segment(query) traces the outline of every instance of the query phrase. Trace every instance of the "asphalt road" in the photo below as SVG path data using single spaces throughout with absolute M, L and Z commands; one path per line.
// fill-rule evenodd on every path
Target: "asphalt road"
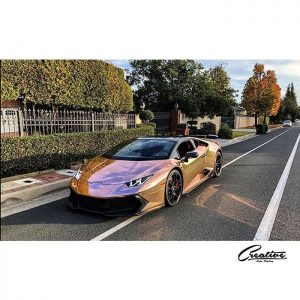
M 1 219 L 1 240 L 90 240 L 106 233 L 104 240 L 224 240 L 253 240 L 296 142 L 297 138 L 300 133 L 300 126 L 289 129 L 284 128 L 231 145 L 223 148 L 224 154 L 224 164 L 228 163 L 242 155 L 247 154 L 224 168 L 220 177 L 208 180 L 203 184 L 186 196 L 183 196 L 178 205 L 172 208 L 163 208 L 145 215 L 127 224 L 132 218 L 125 217 L 110 218 L 90 213 L 72 211 L 66 207 L 66 198 L 25 211 L 5 217 Z M 290 171 L 271 233 L 270 240 L 300 240 L 300 146 L 298 146 Z M 120 224 L 127 225 L 120 229 L 116 227 Z M 250 153 L 245 154 L 256 147 L 260 147 Z

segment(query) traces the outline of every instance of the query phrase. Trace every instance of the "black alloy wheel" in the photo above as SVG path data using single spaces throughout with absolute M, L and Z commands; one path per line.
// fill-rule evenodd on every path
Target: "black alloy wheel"
M 216 155 L 215 167 L 213 173 L 213 177 L 219 177 L 221 175 L 222 167 L 222 163 L 223 159 L 222 155 L 220 151 L 218 151 Z
M 183 182 L 182 177 L 179 171 L 177 170 L 172 170 L 169 175 L 166 182 L 165 198 L 165 202 L 166 206 L 173 206 L 177 204 L 182 194 L 183 186 Z

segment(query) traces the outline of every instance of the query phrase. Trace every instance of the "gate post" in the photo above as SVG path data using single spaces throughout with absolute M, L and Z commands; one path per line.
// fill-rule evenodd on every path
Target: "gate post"
M 94 121 L 94 112 L 92 111 L 91 115 L 92 127 L 92 131 L 95 131 L 95 127 L 94 124 L 95 126 Z
M 22 112 L 20 108 L 18 110 L 18 120 L 19 134 L 21 137 L 24 136 L 24 120 Z
M 176 132 L 177 125 L 180 123 L 180 117 L 181 111 L 179 110 L 174 110 L 172 111 L 171 112 L 171 132 Z

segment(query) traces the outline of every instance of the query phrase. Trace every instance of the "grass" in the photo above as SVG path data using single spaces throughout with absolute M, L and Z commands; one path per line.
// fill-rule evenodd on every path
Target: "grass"
M 239 137 L 253 133 L 254 132 L 250 132 L 238 131 L 233 131 L 233 138 Z

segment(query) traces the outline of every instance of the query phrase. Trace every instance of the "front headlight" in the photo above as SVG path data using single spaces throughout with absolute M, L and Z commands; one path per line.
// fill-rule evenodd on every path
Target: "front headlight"
M 127 186 L 130 187 L 134 187 L 139 186 L 143 184 L 150 179 L 153 175 L 154 174 L 147 176 L 146 176 L 139 179 L 136 179 L 126 183 Z
M 75 173 L 74 178 L 77 180 L 79 180 L 81 176 L 82 172 L 82 170 L 80 169 Z

